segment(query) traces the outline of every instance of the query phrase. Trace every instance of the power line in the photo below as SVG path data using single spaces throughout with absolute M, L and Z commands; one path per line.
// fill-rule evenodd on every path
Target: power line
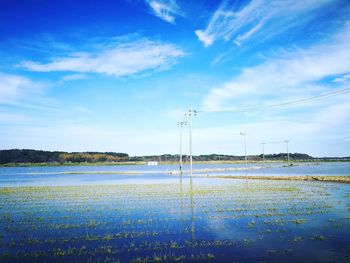
M 312 102 L 322 100 L 331 97 L 339 95 L 348 93 L 350 92 L 350 88 L 345 88 L 340 90 L 339 90 L 327 93 L 327 94 L 320 95 L 312 97 L 300 99 L 298 100 L 288 102 L 277 104 L 264 107 L 265 108 L 269 108 L 283 106 L 295 105 L 299 104 L 303 104 L 308 102 Z
M 342 89 L 341 89 L 329 92 L 324 94 L 311 97 L 304 98 L 292 101 L 275 104 L 265 106 L 261 107 L 251 107 L 238 110 L 225 110 L 211 111 L 207 111 L 203 110 L 197 112 L 206 112 L 208 113 L 213 112 L 211 113 L 219 112 L 238 113 L 255 111 L 262 110 L 267 110 L 282 107 L 291 106 L 313 102 L 323 100 L 331 97 L 340 95 L 345 94 L 350 92 L 350 87 Z
M 286 142 L 284 141 L 266 141 L 262 143 L 266 144 L 281 144 Z

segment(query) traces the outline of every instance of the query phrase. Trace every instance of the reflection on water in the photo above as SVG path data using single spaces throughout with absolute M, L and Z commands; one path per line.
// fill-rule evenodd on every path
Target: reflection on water
M 194 201 L 193 194 L 194 196 L 193 189 L 193 179 L 191 175 L 190 178 L 190 195 L 191 203 L 190 201 L 191 207 L 191 240 L 193 245 L 195 238 L 195 225 L 194 208 Z
M 183 181 L 182 176 L 183 176 L 181 172 L 180 177 L 180 201 L 181 217 L 181 228 L 183 228 L 184 218 L 184 214 L 183 199 Z
M 190 229 L 191 235 L 191 240 L 192 244 L 194 243 L 195 239 L 195 221 L 194 208 L 195 210 L 194 203 L 194 198 L 193 183 L 193 179 L 191 175 L 189 178 L 189 187 L 190 185 L 189 192 L 190 201 L 191 217 L 191 225 Z M 181 173 L 179 178 L 180 184 L 180 200 L 181 220 L 181 228 L 183 229 L 184 218 L 184 214 L 183 197 L 184 196 L 183 189 L 183 174 Z
M 75 166 L 53 167 L 4 167 L 0 168 L 0 186 L 31 186 L 42 185 L 46 186 L 63 185 L 115 184 L 131 182 L 135 183 L 148 180 L 170 180 L 168 179 L 178 180 L 178 175 L 182 178 L 183 174 L 171 175 L 169 171 L 175 171 L 179 168 L 174 165 L 162 165 L 154 167 L 139 165 L 127 166 Z M 227 171 L 195 173 L 194 175 L 245 175 L 247 171 L 247 175 L 291 175 L 295 176 L 299 175 L 303 176 L 308 175 L 337 175 L 350 176 L 350 162 L 342 162 L 340 163 L 323 163 L 303 164 L 299 163 L 290 167 L 278 167 L 282 163 L 263 163 L 268 167 L 254 170 L 251 167 L 258 164 L 248 164 L 248 170 Z M 243 168 L 242 164 L 194 164 L 194 170 L 214 169 Z
M 173 178 L 171 183 L 153 183 L 135 184 L 38 187 L 0 188 L 0 227 L 1 233 L 0 262 L 137 262 L 307 262 L 347 262 L 350 254 L 348 238 L 350 234 L 350 220 L 349 210 L 350 190 L 349 185 L 345 184 L 293 181 L 263 181 L 230 180 L 181 176 Z

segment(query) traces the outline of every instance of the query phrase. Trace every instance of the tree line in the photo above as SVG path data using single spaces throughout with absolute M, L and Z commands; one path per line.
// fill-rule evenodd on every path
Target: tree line
M 72 153 L 56 151 L 44 151 L 40 150 L 20 149 L 12 149 L 10 150 L 0 150 L 0 164 L 19 163 L 58 163 L 62 164 L 71 162 L 72 163 L 81 163 L 85 162 L 89 163 L 106 162 L 120 162 L 129 160 L 129 155 L 125 153 L 106 152 L 102 153 L 98 152 L 74 152 Z
M 48 151 L 24 149 L 13 149 L 9 150 L 0 150 L 0 164 L 37 163 L 56 163 L 60 164 L 73 163 L 107 163 L 130 162 L 137 162 L 158 161 L 159 163 L 170 162 L 178 162 L 179 158 L 178 154 L 149 155 L 147 156 L 130 156 L 126 153 L 114 152 L 76 152 Z M 205 155 L 193 155 L 193 161 L 201 162 L 214 161 L 243 161 L 246 156 L 241 156 L 217 154 L 209 154 Z M 316 158 L 306 154 L 300 153 L 290 153 L 289 156 L 291 161 L 350 161 L 350 157 L 328 157 Z M 248 155 L 248 161 L 261 161 L 264 159 L 268 161 L 282 161 L 287 159 L 287 153 L 277 153 L 279 154 L 253 155 Z M 185 162 L 189 160 L 189 155 L 183 155 L 183 159 Z

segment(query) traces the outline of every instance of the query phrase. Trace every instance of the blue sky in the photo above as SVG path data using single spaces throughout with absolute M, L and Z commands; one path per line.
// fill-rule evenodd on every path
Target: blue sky
M 266 153 L 286 152 L 284 140 L 290 139 L 290 152 L 302 152 L 317 156 L 350 156 L 350 93 L 346 93 L 350 87 L 350 2 L 346 0 L 318 0 L 296 1 L 292 0 L 210 1 L 153 0 L 85 1 L 1 0 L 0 7 L 0 149 L 23 148 L 72 151 L 109 151 L 126 152 L 132 155 L 178 153 L 179 129 L 177 122 L 182 120 L 190 105 L 200 112 L 193 122 L 193 146 L 195 154 L 217 153 L 242 155 L 244 151 L 241 130 L 247 133 L 248 154 L 260 154 L 264 141 Z M 185 150 L 188 144 L 188 128 L 184 136 Z M 302 103 L 288 103 L 301 100 Z

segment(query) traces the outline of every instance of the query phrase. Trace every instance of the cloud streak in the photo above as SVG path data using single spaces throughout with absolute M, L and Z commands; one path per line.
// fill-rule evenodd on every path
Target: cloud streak
M 19 66 L 27 70 L 39 72 L 50 72 L 57 71 L 83 73 L 96 73 L 118 77 L 140 74 L 147 74 L 168 69 L 176 63 L 178 59 L 186 55 L 184 51 L 172 44 L 158 42 L 145 39 L 129 42 L 117 43 L 113 45 L 106 45 L 95 52 L 79 52 L 71 53 L 63 57 L 56 57 L 52 58 L 46 63 L 42 62 L 26 61 L 22 62 Z
M 22 114 L 18 114 L 6 112 L 1 112 L 0 110 L 0 124 L 6 123 L 6 124 L 10 123 L 14 123 L 16 124 L 25 122 L 29 122 L 32 121 L 32 118 Z
M 52 110 L 56 110 L 55 107 L 57 104 L 57 100 L 47 97 L 45 94 L 47 88 L 47 84 L 34 82 L 30 79 L 26 77 L 18 75 L 0 73 L 0 105 L 9 105 L 28 108 L 35 109 Z
M 148 4 L 151 9 L 153 14 L 158 17 L 167 22 L 174 24 L 175 22 L 175 17 L 180 15 L 181 16 L 183 15 L 182 12 L 177 4 L 175 0 L 146 0 L 147 5 Z
M 242 139 L 238 132 L 243 131 L 247 132 L 247 144 L 248 154 L 261 154 L 261 142 L 274 142 L 278 141 L 282 142 L 286 139 L 290 139 L 290 151 L 307 153 L 316 156 L 325 156 L 330 155 L 330 148 L 334 147 L 334 144 L 340 144 L 335 155 L 336 156 L 344 156 L 348 155 L 348 143 L 344 143 L 344 134 L 350 133 L 350 127 L 347 125 L 350 120 L 350 106 L 348 103 L 350 96 L 347 96 L 336 105 L 329 105 L 314 113 L 308 112 L 304 112 L 295 117 L 279 119 L 275 118 L 257 121 L 251 121 L 247 120 L 243 123 L 230 124 L 229 122 L 224 126 L 219 126 L 204 128 L 196 128 L 194 131 L 194 149 L 200 153 L 204 152 L 209 153 L 217 152 L 244 155 L 244 147 Z M 265 147 L 265 153 L 271 153 L 286 152 L 285 144 L 268 143 Z
M 232 41 L 239 46 L 246 41 L 253 38 L 258 40 L 265 39 L 277 34 L 281 33 L 303 21 L 305 18 L 310 16 L 310 13 L 320 7 L 330 2 L 329 0 L 317 0 L 301 1 L 287 0 L 283 1 L 275 0 L 253 0 L 243 7 L 237 7 L 234 0 L 225 0 L 214 13 L 205 29 L 196 30 L 195 33 L 200 41 L 207 47 L 211 45 L 218 40 Z
M 347 24 L 332 40 L 327 43 L 314 46 L 308 49 L 301 50 L 287 51 L 278 56 L 268 59 L 263 63 L 257 66 L 244 69 L 241 74 L 232 80 L 223 84 L 223 85 L 212 89 L 205 97 L 203 104 L 204 108 L 208 111 L 234 110 L 247 106 L 261 107 L 278 102 L 289 101 L 302 97 L 318 95 L 329 90 L 330 86 L 343 88 L 347 81 L 339 81 L 339 79 L 346 79 L 350 71 L 350 36 L 350 24 Z M 332 81 L 325 81 L 328 77 Z

